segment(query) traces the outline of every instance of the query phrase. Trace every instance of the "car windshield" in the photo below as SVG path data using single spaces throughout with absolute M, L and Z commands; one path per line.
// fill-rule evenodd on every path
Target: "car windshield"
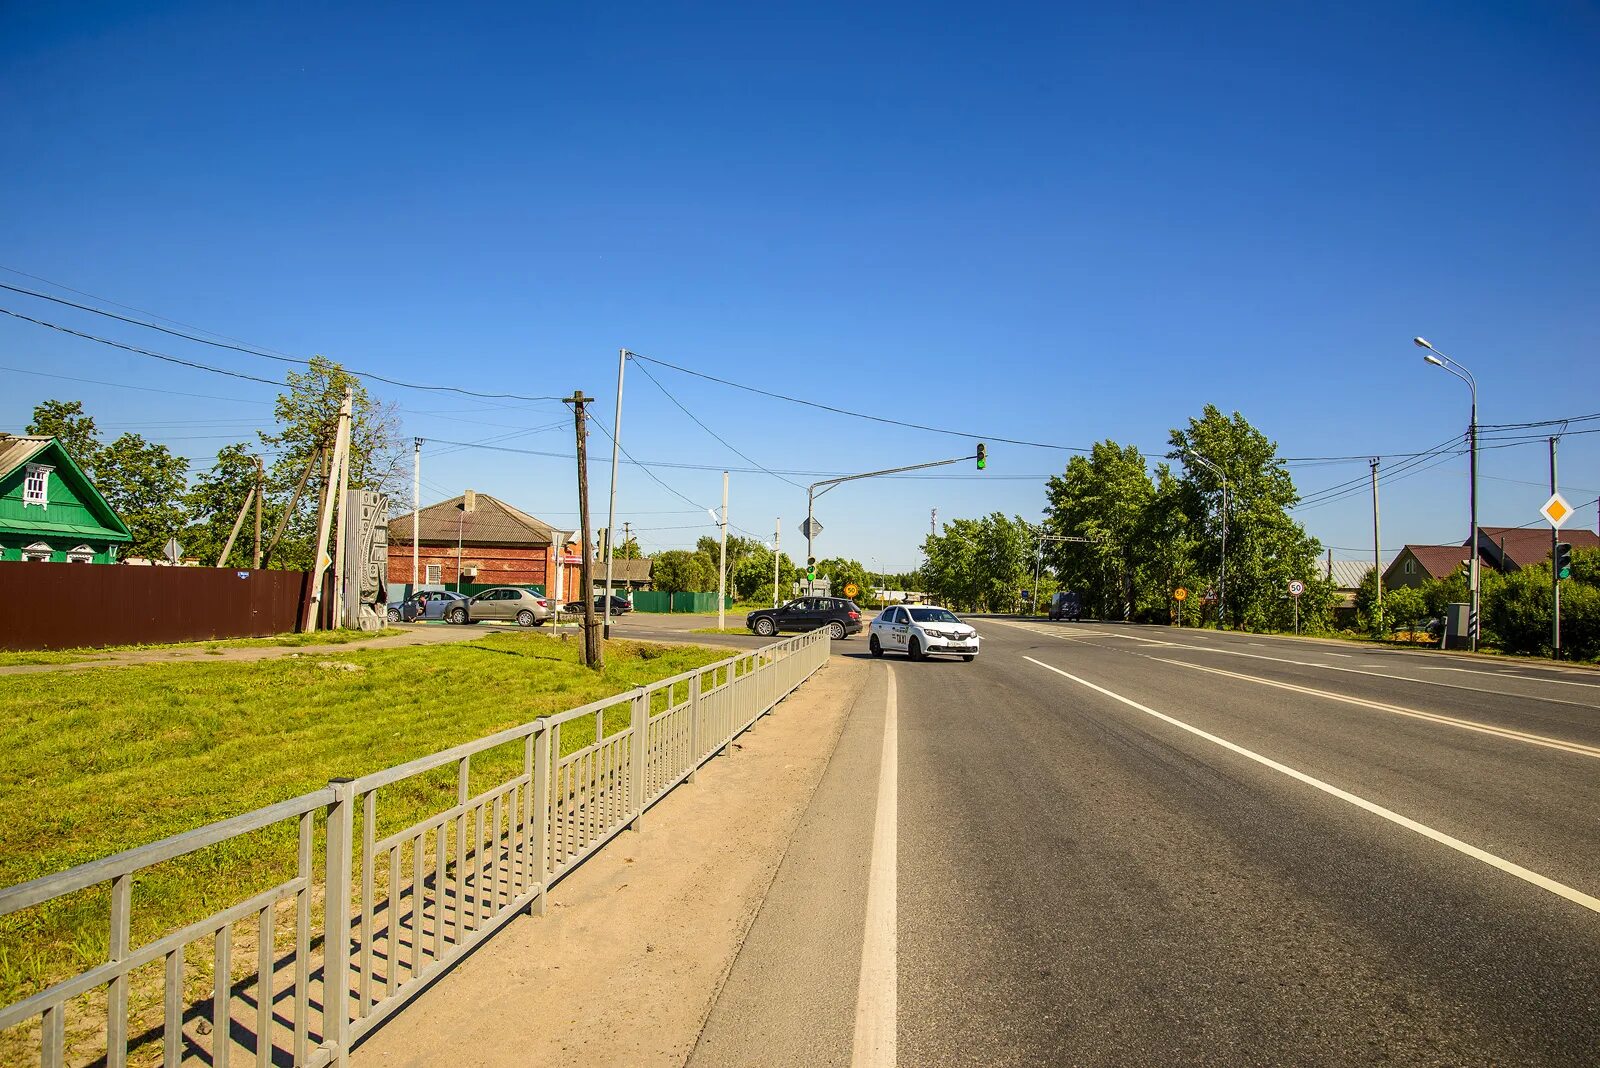
M 959 623 L 959 619 L 947 610 L 940 608 L 914 608 L 909 610 L 912 620 L 921 623 Z

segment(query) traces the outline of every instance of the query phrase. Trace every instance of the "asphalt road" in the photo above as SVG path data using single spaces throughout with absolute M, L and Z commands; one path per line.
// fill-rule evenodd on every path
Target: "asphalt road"
M 837 1065 L 1596 1065 L 1600 1055 L 1600 673 L 1172 629 L 979 620 L 986 646 L 977 662 L 887 660 L 874 667 L 808 812 L 708 1020 L 691 1064 Z M 859 638 L 842 655 L 866 655 Z

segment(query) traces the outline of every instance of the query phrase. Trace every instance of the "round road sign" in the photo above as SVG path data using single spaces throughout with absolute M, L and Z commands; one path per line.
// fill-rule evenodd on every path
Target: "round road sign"
M 1173 595 L 1174 599 L 1181 602 L 1187 598 L 1188 593 L 1187 588 L 1179 587 L 1174 590 Z
M 859 591 L 858 587 L 853 582 L 844 586 L 844 593 L 846 597 L 854 597 Z
M 1305 587 L 1303 582 L 1299 580 L 1292 580 L 1289 584 L 1288 588 L 1291 595 L 1297 597 L 1303 594 Z

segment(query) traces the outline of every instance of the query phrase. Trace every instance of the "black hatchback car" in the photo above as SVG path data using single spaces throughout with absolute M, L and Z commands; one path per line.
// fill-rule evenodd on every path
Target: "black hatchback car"
M 862 612 L 852 600 L 822 596 L 811 596 L 795 599 L 775 609 L 763 609 L 748 613 L 746 626 L 757 635 L 772 636 L 783 631 L 806 632 L 826 627 L 833 639 L 838 640 L 857 633 L 862 629 Z

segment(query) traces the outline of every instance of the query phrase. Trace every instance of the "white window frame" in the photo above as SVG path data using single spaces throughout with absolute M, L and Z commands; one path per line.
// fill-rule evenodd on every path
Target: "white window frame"
M 36 542 L 21 549 L 20 559 L 25 562 L 52 562 L 54 550 L 48 545 L 42 542 Z
M 425 565 L 425 577 L 424 581 L 426 585 L 443 585 L 442 572 L 442 564 L 436 563 L 429 563 Z
M 45 509 L 48 505 L 48 492 L 49 476 L 54 468 L 41 464 L 27 464 L 25 472 L 23 499 L 23 506 L 36 505 Z
M 82 544 L 68 551 L 66 558 L 68 563 L 93 564 L 95 551 L 86 544 Z
M 1404 573 L 1408 575 L 1412 575 L 1416 573 L 1416 560 L 1413 558 L 1407 558 L 1404 565 Z

